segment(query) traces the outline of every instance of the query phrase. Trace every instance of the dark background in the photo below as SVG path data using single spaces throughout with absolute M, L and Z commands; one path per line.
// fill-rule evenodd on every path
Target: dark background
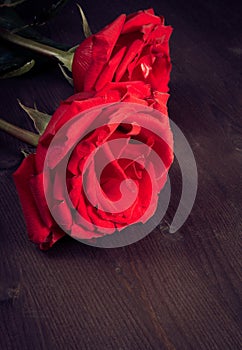
M 170 44 L 173 67 L 170 86 L 169 114 L 185 134 L 193 150 L 197 163 L 199 180 L 197 198 L 190 216 L 178 233 L 169 234 L 168 228 L 177 207 L 181 192 L 181 178 L 177 161 L 170 171 L 172 183 L 172 200 L 167 214 L 160 226 L 143 240 L 127 247 L 115 249 L 100 249 L 84 245 L 67 237 L 59 242 L 49 252 L 42 252 L 28 240 L 20 204 L 11 175 L 21 162 L 22 156 L 20 150 L 28 146 L 0 131 L 0 349 L 7 349 L 226 349 L 240 349 L 241 334 L 239 326 L 241 319 L 241 269 L 239 237 L 241 229 L 240 174 L 242 142 L 241 137 L 241 70 L 239 66 L 242 58 L 241 33 L 241 9 L 236 2 L 228 1 L 133 1 L 84 1 L 80 2 L 95 33 L 122 12 L 127 13 L 153 6 L 157 14 L 162 14 L 174 29 Z M 20 77 L 0 81 L 0 113 L 2 118 L 27 129 L 34 131 L 32 123 L 18 105 L 17 98 L 30 107 L 36 102 L 39 109 L 51 114 L 62 100 L 72 94 L 72 89 L 64 79 L 58 68 L 54 67 Z M 71 46 L 83 40 L 78 12 L 74 1 L 69 1 L 62 12 L 41 29 L 48 37 Z M 30 0 L 21 6 L 22 14 L 30 20 L 33 7 Z M 48 4 L 48 0 L 34 5 L 36 13 Z

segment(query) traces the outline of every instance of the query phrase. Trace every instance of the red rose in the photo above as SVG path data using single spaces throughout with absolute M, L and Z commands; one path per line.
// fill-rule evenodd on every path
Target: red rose
M 103 90 L 97 93 L 80 93 L 72 96 L 62 103 L 53 116 L 44 133 L 41 137 L 35 154 L 27 156 L 14 174 L 14 178 L 21 202 L 29 236 L 32 241 L 40 245 L 40 249 L 48 249 L 67 232 L 72 236 L 82 239 L 91 239 L 110 234 L 127 226 L 140 221 L 145 223 L 154 213 L 157 206 L 158 194 L 166 182 L 167 173 L 173 159 L 172 144 L 172 136 L 167 115 L 166 104 L 168 95 L 164 93 L 151 93 L 149 86 L 141 82 L 132 82 L 128 83 L 108 83 Z M 131 179 L 137 190 L 137 196 L 133 204 L 121 213 L 117 210 L 107 210 L 106 206 L 118 203 L 120 196 L 119 184 L 126 179 Z M 64 174 L 69 197 L 74 208 L 86 220 L 86 224 L 80 223 L 77 216 L 70 209 L 58 170 L 69 151 L 71 151 L 66 170 Z M 95 156 L 99 162 L 107 162 L 100 176 L 100 189 L 94 186 L 98 171 L 93 163 L 87 164 L 87 160 L 92 151 L 99 146 L 103 147 Z M 108 123 L 88 133 L 84 138 L 79 141 L 79 137 L 97 123 L 101 121 L 106 112 L 105 106 L 111 106 L 112 114 L 108 116 Z M 112 159 L 113 151 L 104 145 L 111 141 L 122 140 L 122 149 L 117 149 L 121 155 L 119 159 Z M 159 110 L 166 115 L 161 118 L 143 115 L 141 110 L 135 114 L 135 106 L 140 106 L 139 110 L 148 106 L 152 107 L 151 111 Z M 151 151 L 142 155 L 143 145 L 147 145 L 158 154 L 162 161 L 152 165 L 149 160 Z M 134 152 L 128 160 L 125 151 L 131 141 L 143 144 L 134 144 Z M 151 198 L 151 184 L 152 180 L 155 193 L 155 198 Z M 130 112 L 130 107 L 132 122 L 125 118 Z M 81 178 L 87 165 L 86 178 Z M 119 115 L 123 118 L 123 122 L 118 122 Z M 85 110 L 87 114 L 76 117 Z M 99 199 L 99 195 L 103 196 L 107 200 Z M 77 142 L 77 146 L 72 150 L 73 145 Z M 96 106 L 101 109 L 89 109 Z M 63 129 L 65 134 L 59 137 Z M 141 156 L 143 164 L 138 161 Z M 84 180 L 87 192 L 84 191 Z M 58 220 L 53 219 L 57 214 Z M 53 145 L 57 139 L 57 145 Z
M 164 25 L 164 18 L 154 15 L 153 9 L 150 9 L 132 14 L 128 16 L 124 15 L 119 16 L 115 21 L 96 34 L 92 35 L 79 45 L 75 52 L 73 62 L 72 69 L 74 84 L 76 91 L 97 91 L 103 88 L 107 82 L 135 81 L 139 80 L 151 85 L 152 90 L 157 90 L 163 92 L 167 92 L 171 66 L 169 52 L 169 38 L 173 28 Z

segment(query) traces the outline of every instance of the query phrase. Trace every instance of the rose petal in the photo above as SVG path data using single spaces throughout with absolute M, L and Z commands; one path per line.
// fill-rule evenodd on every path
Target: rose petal
M 18 191 L 19 196 L 21 203 L 29 237 L 34 243 L 40 244 L 44 244 L 44 246 L 39 246 L 43 249 L 51 246 L 64 235 L 64 232 L 60 231 L 53 233 L 51 231 L 53 227 L 47 226 L 48 222 L 44 222 L 40 213 L 40 207 L 41 203 L 35 201 L 31 187 L 30 181 L 35 175 L 35 156 L 36 155 L 32 154 L 24 159 L 20 166 L 13 175 L 16 187 Z
M 133 41 L 129 47 L 117 70 L 116 69 L 115 77 L 115 81 L 120 81 L 126 70 L 128 65 L 134 58 L 134 57 L 140 53 L 144 45 L 142 40 L 136 39 L 138 40 Z
M 154 15 L 148 12 L 141 11 L 132 17 L 131 16 L 129 17 L 128 15 L 126 23 L 124 25 L 121 33 L 123 34 L 139 30 L 141 26 L 152 23 L 154 25 L 156 25 L 161 24 L 161 20 L 160 17 Z
M 76 224 L 75 223 L 72 227 L 71 234 L 72 237 L 76 239 L 85 240 L 90 240 L 94 238 L 99 238 L 100 236 L 100 234 L 96 233 L 93 231 L 89 231 L 80 226 Z
M 106 66 L 103 70 L 99 76 L 95 85 L 95 88 L 97 91 L 102 89 L 106 84 L 107 82 L 111 82 L 113 80 L 114 74 L 122 59 L 125 53 L 126 49 L 126 47 L 122 47 L 108 62 Z
M 102 30 L 96 34 L 91 36 L 81 44 L 79 46 L 76 50 L 74 56 L 72 68 L 74 83 L 75 86 L 78 91 L 89 91 L 93 90 L 97 78 L 107 62 L 109 61 L 113 48 L 119 36 L 126 18 L 126 15 L 121 15 L 113 22 Z

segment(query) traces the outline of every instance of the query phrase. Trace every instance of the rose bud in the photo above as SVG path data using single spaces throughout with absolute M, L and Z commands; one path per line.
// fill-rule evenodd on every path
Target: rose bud
M 127 15 L 123 14 L 114 21 L 99 32 L 89 37 L 78 46 L 75 52 L 73 60 L 72 69 L 74 84 L 76 91 L 89 91 L 93 90 L 97 91 L 104 87 L 106 83 L 111 82 L 134 81 L 139 80 L 151 85 L 152 90 L 157 90 L 163 92 L 167 92 L 171 66 L 169 51 L 169 39 L 172 32 L 172 27 L 164 25 L 164 18 L 155 15 L 153 9 L 149 9 L 125 16 Z
M 41 43 L 32 40 L 2 29 L 0 31 L 0 37 L 4 39 L 20 46 L 52 58 L 60 62 L 63 73 L 70 83 L 71 79 L 62 68 L 63 65 L 68 71 L 72 72 L 74 87 L 76 92 L 87 91 L 97 91 L 102 89 L 108 82 L 141 81 L 150 84 L 152 91 L 167 92 L 171 68 L 169 49 L 169 39 L 172 32 L 172 26 L 164 26 L 164 18 L 160 16 L 155 16 L 153 9 L 144 10 L 128 15 L 122 14 L 113 22 L 97 33 L 88 37 L 77 48 L 75 47 L 67 51 Z M 90 35 L 88 25 L 83 11 L 80 8 L 84 24 L 83 28 L 86 35 Z
M 155 213 L 160 192 L 167 180 L 167 174 L 173 159 L 173 140 L 166 108 L 168 94 L 164 93 L 151 92 L 150 86 L 142 82 L 121 83 L 107 83 L 103 89 L 97 93 L 89 92 L 73 95 L 61 104 L 52 117 L 45 131 L 41 136 L 35 153 L 28 156 L 13 175 L 24 213 L 29 238 L 43 249 L 48 249 L 66 233 L 73 237 L 86 242 L 96 241 L 117 233 L 121 236 L 122 230 L 136 223 L 146 223 Z M 152 153 L 157 154 L 158 160 L 152 161 Z

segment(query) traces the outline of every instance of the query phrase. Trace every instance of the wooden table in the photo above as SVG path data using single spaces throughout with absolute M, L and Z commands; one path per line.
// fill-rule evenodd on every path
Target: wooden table
M 101 249 L 88 246 L 71 239 L 63 239 L 47 252 L 43 252 L 29 242 L 19 201 L 11 175 L 22 161 L 21 148 L 28 146 L 0 131 L 0 225 L 1 229 L 0 260 L 0 349 L 133 349 L 214 349 L 235 350 L 241 348 L 240 322 L 241 318 L 241 267 L 239 237 L 241 230 L 241 189 L 239 185 L 241 153 L 241 72 L 239 68 L 241 61 L 241 8 L 229 1 L 201 1 L 191 2 L 142 0 L 131 2 L 119 0 L 113 2 L 104 0 L 99 5 L 94 1 L 82 1 L 82 5 L 89 19 L 93 32 L 97 31 L 121 13 L 127 13 L 153 6 L 156 12 L 165 16 L 167 24 L 171 24 L 174 29 L 170 45 L 173 65 L 170 87 L 169 115 L 180 128 L 190 143 L 196 159 L 198 171 L 198 191 L 196 201 L 188 220 L 176 234 L 169 234 L 167 226 L 175 213 L 181 193 L 181 179 L 178 162 L 174 163 L 170 173 L 172 184 L 172 200 L 168 211 L 161 225 L 141 241 L 126 247 L 114 249 Z M 30 107 L 35 101 L 40 110 L 52 113 L 61 101 L 73 92 L 56 66 L 47 70 L 0 82 L 0 99 L 1 117 L 17 125 L 34 131 L 32 123 L 18 105 L 17 98 Z M 70 1 L 63 12 L 51 21 L 44 30 L 47 35 L 60 42 L 73 45 L 83 40 L 80 27 L 80 19 L 74 1 Z

